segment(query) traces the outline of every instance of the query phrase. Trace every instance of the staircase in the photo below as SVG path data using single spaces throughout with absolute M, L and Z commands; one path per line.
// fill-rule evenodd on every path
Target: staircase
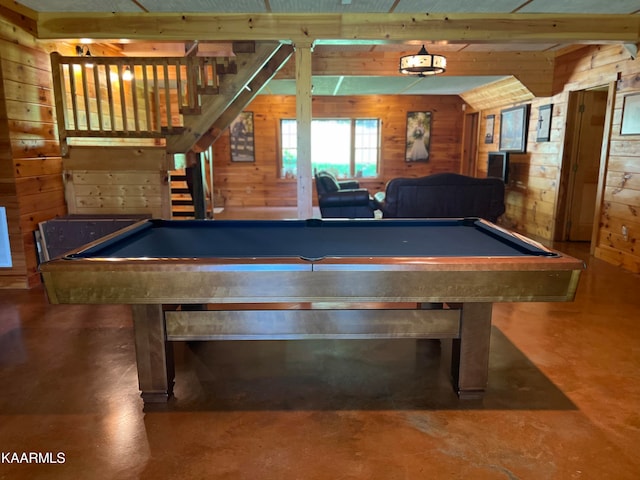
M 195 207 L 187 186 L 186 177 L 184 169 L 172 171 L 170 176 L 171 196 L 172 218 L 185 219 L 191 219 L 195 218 Z
M 56 115 L 62 156 L 68 159 L 70 140 L 105 151 L 112 146 L 164 146 L 167 154 L 183 154 L 191 150 L 202 152 L 210 146 L 243 110 L 293 53 L 293 46 L 274 42 L 255 42 L 253 51 L 247 51 L 246 42 L 242 42 L 242 52 L 230 57 L 200 57 L 195 55 L 182 57 L 92 57 L 63 56 L 56 52 L 51 54 L 52 77 L 56 103 Z M 182 171 L 165 172 L 170 179 L 172 217 L 193 218 L 195 209 Z M 135 171 L 135 158 L 122 163 L 122 170 Z

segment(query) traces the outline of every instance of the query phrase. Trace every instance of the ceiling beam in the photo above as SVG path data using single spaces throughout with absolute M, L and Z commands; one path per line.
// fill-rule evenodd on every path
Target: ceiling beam
M 507 76 L 514 75 L 532 92 L 537 96 L 550 96 L 553 90 L 554 52 L 447 52 L 447 71 L 440 76 Z M 360 75 L 385 76 L 399 76 L 398 68 L 401 52 L 370 52 L 364 55 L 360 52 L 350 52 L 346 51 L 332 52 L 324 48 L 315 50 L 312 59 L 312 74 L 317 75 L 339 76 Z M 295 63 L 292 59 L 276 75 L 275 79 L 295 79 Z M 437 51 L 437 45 L 430 50 Z
M 566 43 L 640 43 L 640 15 L 546 14 L 280 14 L 222 14 L 132 13 L 61 13 L 38 12 L 36 36 L 41 39 L 62 39 L 85 38 L 112 40 L 124 38 L 143 40 L 162 39 L 166 41 L 181 40 L 271 40 L 314 41 L 324 39 L 345 39 L 353 41 L 369 41 L 400 42 L 410 40 L 482 43 L 547 43 L 551 42 Z
M 36 35 L 37 29 L 37 23 L 35 19 L 35 12 L 31 11 L 29 15 L 29 10 L 24 7 L 20 9 L 12 8 L 8 8 L 0 2 L 0 17 L 7 19 L 10 22 L 23 30 L 32 34 L 32 35 Z

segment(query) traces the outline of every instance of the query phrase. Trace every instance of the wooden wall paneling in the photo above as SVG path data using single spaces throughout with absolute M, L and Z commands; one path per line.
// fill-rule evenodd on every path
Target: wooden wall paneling
M 640 186 L 638 180 L 640 173 L 640 135 L 620 135 L 620 128 L 623 112 L 624 96 L 640 93 L 640 86 L 636 81 L 640 67 L 640 61 L 628 61 L 616 66 L 620 71 L 620 79 L 617 83 L 617 87 L 609 147 L 607 170 L 603 196 L 602 211 L 600 219 L 601 228 L 594 254 L 598 257 L 638 273 L 640 272 L 640 252 L 637 247 L 640 227 Z M 628 63 L 632 63 L 637 67 L 635 72 L 629 73 Z
M 67 179 L 74 184 L 74 213 L 83 214 L 106 214 L 149 213 L 156 217 L 161 217 L 162 198 L 160 198 L 162 174 L 158 172 L 121 171 L 116 173 L 87 171 L 74 171 Z
M 510 153 L 509 176 L 505 194 L 506 212 L 499 221 L 504 225 L 543 241 L 551 241 L 555 234 L 555 214 L 562 162 L 563 119 L 561 103 L 562 95 L 535 99 L 531 101 L 526 153 Z M 501 111 L 515 105 L 510 103 L 481 111 L 477 167 L 477 176 L 486 176 L 488 153 L 492 151 L 499 151 Z M 553 103 L 551 136 L 549 142 L 536 142 L 538 107 Z M 484 143 L 484 134 L 488 115 L 494 115 L 493 141 L 488 144 Z M 494 93 L 493 100 L 500 98 L 499 93 Z
M 602 85 L 616 85 L 615 101 L 612 107 L 610 132 L 605 131 L 604 147 L 601 157 L 601 195 L 599 224 L 592 237 L 592 249 L 596 257 L 636 272 L 640 272 L 640 255 L 636 248 L 638 216 L 640 209 L 640 192 L 632 181 L 627 185 L 619 182 L 629 181 L 635 176 L 636 164 L 640 162 L 640 135 L 620 136 L 620 125 L 624 95 L 640 92 L 640 87 L 636 79 L 640 70 L 640 60 L 631 58 L 622 45 L 609 45 L 607 46 L 588 46 L 561 57 L 557 63 L 554 84 L 558 89 L 562 88 L 565 92 L 596 87 Z M 626 241 L 622 231 L 623 225 L 627 230 Z M 609 87 L 609 101 L 613 95 L 611 86 Z M 610 133 L 608 142 L 606 133 Z
M 15 185 L 15 174 L 12 164 L 9 130 L 5 128 L 6 122 L 6 105 L 4 93 L 2 65 L 0 62 L 0 118 L 0 164 L 0 205 L 4 206 L 6 210 L 10 253 L 11 253 L 12 267 L 0 267 L 0 288 L 26 288 L 26 279 L 24 263 L 24 247 L 20 234 L 18 197 Z
M 622 45 L 595 45 L 586 47 L 559 57 L 556 63 L 554 74 L 554 92 L 584 89 L 602 85 L 607 85 L 611 82 L 617 80 L 618 74 L 629 75 L 638 70 L 638 60 L 631 61 L 629 54 Z
M 64 170 L 71 170 L 132 170 L 131 166 L 135 166 L 135 170 L 170 170 L 173 166 L 172 161 L 166 153 L 164 147 L 118 146 L 113 146 L 108 149 L 92 146 L 80 146 L 72 145 L 69 150 L 69 157 L 64 159 Z
M 116 146 L 106 149 L 100 147 L 80 146 L 72 145 L 69 150 L 69 157 L 64 159 L 65 176 L 67 187 L 67 199 L 71 213 L 82 214 L 100 214 L 145 213 L 157 218 L 170 218 L 170 193 L 168 187 L 168 171 L 173 168 L 173 162 L 162 147 L 121 147 Z
M 21 65 L 44 71 L 50 71 L 50 63 L 48 54 L 36 45 L 32 47 L 25 46 L 14 42 L 6 42 L 12 46 L 5 49 L 2 56 L 3 60 L 17 63 Z
M 0 131 L 7 133 L 3 140 L 3 172 L 4 180 L 14 185 L 16 195 L 10 199 L 6 199 L 11 206 L 9 228 L 14 254 L 14 266 L 11 272 L 0 272 L 0 286 L 25 288 L 39 282 L 37 270 L 37 253 L 33 234 L 39 221 L 66 213 L 59 146 L 57 141 L 48 50 L 51 45 L 36 41 L 33 37 L 0 21 L 0 93 L 2 105 L 0 119 Z
M 462 100 L 457 96 L 383 96 L 323 97 L 315 96 L 312 103 L 313 118 L 358 117 L 380 118 L 381 122 L 381 157 L 380 177 L 373 179 L 360 179 L 362 185 L 373 193 L 383 189 L 387 181 L 396 177 L 416 177 L 444 171 L 459 172 L 463 121 Z M 226 206 L 295 206 L 297 201 L 294 179 L 278 179 L 278 135 L 280 119 L 295 119 L 295 97 L 262 95 L 257 97 L 245 110 L 253 112 L 255 124 L 254 134 L 256 161 L 251 163 L 235 163 L 230 161 L 229 138 L 226 132 L 214 144 L 214 191 L 223 194 Z M 429 162 L 405 163 L 406 115 L 409 111 L 433 111 L 432 137 Z M 313 202 L 317 201 L 313 192 Z

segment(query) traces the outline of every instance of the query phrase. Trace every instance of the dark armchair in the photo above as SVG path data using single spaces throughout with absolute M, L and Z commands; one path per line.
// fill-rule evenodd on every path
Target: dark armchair
M 349 181 L 339 181 L 329 172 L 325 171 L 315 172 L 315 181 L 318 198 L 319 207 L 323 218 L 373 218 L 375 209 L 374 202 L 367 189 L 359 187 L 359 182 L 353 180 Z

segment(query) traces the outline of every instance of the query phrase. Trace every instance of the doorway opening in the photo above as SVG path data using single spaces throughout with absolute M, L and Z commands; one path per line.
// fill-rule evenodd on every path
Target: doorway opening
M 591 242 L 599 220 L 598 195 L 598 188 L 601 172 L 600 168 L 607 111 L 608 90 L 607 85 L 590 89 L 571 92 L 569 96 L 564 151 L 561 178 L 562 189 L 565 193 L 560 203 L 558 218 L 560 235 L 556 236 L 558 240 L 576 242 Z

